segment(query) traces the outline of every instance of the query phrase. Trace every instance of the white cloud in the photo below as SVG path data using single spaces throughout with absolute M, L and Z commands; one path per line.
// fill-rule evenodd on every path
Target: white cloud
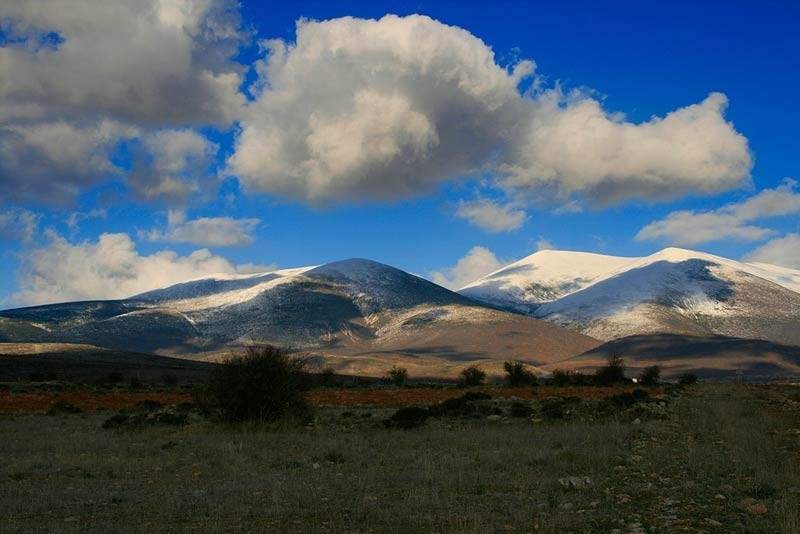
M 640 230 L 636 236 L 636 240 L 664 240 L 675 244 L 688 245 L 724 240 L 757 241 L 775 234 L 774 230 L 749 223 L 765 218 L 800 213 L 800 194 L 796 189 L 796 181 L 787 180 L 775 189 L 767 189 L 742 202 L 729 204 L 715 210 L 700 212 L 684 210 L 673 212 L 663 219 L 650 223 Z
M 225 1 L 106 0 L 100 3 L 93 0 L 30 0 L 0 3 L 0 17 L 5 31 L 17 41 L 0 48 L 0 119 L 48 119 L 54 115 L 65 117 L 102 116 L 139 124 L 229 122 L 236 117 L 244 99 L 238 90 L 241 67 L 231 61 L 244 37 L 235 4 Z M 52 35 L 60 36 L 57 44 Z
M 141 149 L 137 152 L 135 165 L 129 181 L 133 190 L 138 197 L 148 200 L 161 199 L 171 203 L 182 202 L 200 189 L 200 184 L 210 176 L 210 168 L 218 148 L 216 144 L 211 142 L 196 131 L 187 129 L 179 130 L 159 130 L 145 134 L 141 140 Z
M 434 282 L 450 289 L 456 290 L 490 273 L 503 267 L 506 263 L 500 261 L 489 249 L 479 246 L 475 246 L 453 266 L 439 271 L 430 272 L 430 279 Z
M 144 236 L 150 241 L 158 242 L 189 243 L 208 247 L 231 246 L 244 246 L 253 242 L 252 233 L 262 221 L 256 218 L 237 219 L 228 217 L 205 217 L 188 220 L 184 212 L 172 210 L 168 214 L 167 228 L 163 230 L 155 229 L 145 232 Z
M 99 3 L 91 0 L 33 0 L 0 3 L 0 27 L 9 40 L 0 49 L 0 164 L 0 200 L 68 203 L 77 193 L 104 180 L 122 176 L 111 160 L 120 143 L 142 136 L 150 160 L 160 161 L 169 146 L 148 143 L 159 134 L 146 134 L 155 129 L 231 123 L 239 113 L 245 100 L 239 90 L 243 67 L 231 61 L 246 36 L 241 30 L 237 7 L 227 0 L 201 0 L 194 2 L 151 0 L 134 1 L 112 0 Z M 184 198 L 197 187 L 187 177 L 147 167 L 138 169 L 131 184 L 141 198 Z
M 515 230 L 519 229 L 525 221 L 526 215 L 525 211 L 513 207 L 509 205 L 503 205 L 488 199 L 482 199 L 469 202 L 461 202 L 456 211 L 456 216 L 467 221 L 476 226 L 489 232 L 496 233 Z
M 23 256 L 24 264 L 21 269 L 20 290 L 12 297 L 14 301 L 27 304 L 39 304 L 64 301 L 123 298 L 142 292 L 191 279 L 218 273 L 235 273 L 238 269 L 231 262 L 204 249 L 182 256 L 173 251 L 163 250 L 150 255 L 140 255 L 129 235 L 122 233 L 106 233 L 101 235 L 96 242 L 87 241 L 73 244 L 50 230 L 47 234 L 48 244 L 31 250 Z
M 656 200 L 668 199 L 689 193 L 715 193 L 740 186 L 748 179 L 752 161 L 747 141 L 723 116 L 728 98 L 715 92 L 699 104 L 688 106 L 639 124 L 624 121 L 620 115 L 606 112 L 599 102 L 581 93 L 566 96 L 556 89 L 545 92 L 532 101 L 528 128 L 516 142 L 512 153 L 503 167 L 507 174 L 502 184 L 514 190 L 552 190 L 555 195 L 565 197 L 578 194 L 595 203 L 605 204 L 633 198 Z
M 70 231 L 74 232 L 78 230 L 81 223 L 84 221 L 91 219 L 102 219 L 106 218 L 108 213 L 106 209 L 102 208 L 98 208 L 83 212 L 76 211 L 69 214 L 66 219 L 65 222 Z
M 261 93 L 244 115 L 234 155 L 229 160 L 230 171 L 239 176 L 248 190 L 275 193 L 316 203 L 340 199 L 389 199 L 409 196 L 431 190 L 438 182 L 482 168 L 504 142 L 515 118 L 514 110 L 519 104 L 518 82 L 533 71 L 533 63 L 521 62 L 511 73 L 497 65 L 490 47 L 463 29 L 442 24 L 424 16 L 397 17 L 390 14 L 378 20 L 343 18 L 321 22 L 299 21 L 295 43 L 273 40 L 262 43 L 269 54 L 259 65 Z
M 20 240 L 25 243 L 33 241 L 38 228 L 39 219 L 38 215 L 26 209 L 22 208 L 11 207 L 9 208 L 0 209 L 0 238 Z
M 65 121 L 46 122 L 20 125 L 0 125 L 0 198 L 15 201 L 39 201 L 45 199 L 62 203 L 68 201 L 81 190 L 119 173 L 119 169 L 110 162 L 109 155 L 122 140 L 134 136 L 137 130 L 112 121 L 104 120 L 93 124 L 77 126 Z
M 274 40 L 263 43 L 268 56 L 258 64 L 260 94 L 248 109 L 228 167 L 250 191 L 269 192 L 314 203 L 369 198 L 387 199 L 410 196 L 432 189 L 437 183 L 484 170 L 495 171 L 501 185 L 515 197 L 556 198 L 562 203 L 577 195 L 599 205 L 634 198 L 660 200 L 688 193 L 714 193 L 739 186 L 748 180 L 752 161 L 746 139 L 724 118 L 727 97 L 715 92 L 702 102 L 635 124 L 603 109 L 600 102 L 580 91 L 564 95 L 558 88 L 521 95 L 518 82 L 533 73 L 534 63 L 522 61 L 509 71 L 498 65 L 490 48 L 467 31 L 420 16 L 400 17 L 389 15 L 377 20 L 345 18 L 320 22 L 300 21 L 295 43 Z
M 537 251 L 550 250 L 554 249 L 554 244 L 549 240 L 545 238 L 541 237 L 536 241 L 536 247 Z
M 765 244 L 746 255 L 744 260 L 750 262 L 759 262 L 783 266 L 796 269 L 800 269 L 800 234 L 792 233 L 779 238 L 771 240 Z

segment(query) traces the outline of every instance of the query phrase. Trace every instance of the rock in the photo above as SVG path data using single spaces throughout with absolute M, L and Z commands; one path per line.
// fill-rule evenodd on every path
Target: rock
M 584 489 L 592 485 L 592 479 L 587 476 L 583 477 L 573 476 L 561 478 L 560 477 L 559 482 L 562 487 L 569 489 L 575 489 L 577 490 Z
M 641 420 L 639 418 L 635 418 L 637 419 L 634 419 L 633 423 L 634 425 L 638 425 L 641 424 Z
M 502 417 L 501 415 L 493 414 L 488 416 L 485 418 L 489 421 L 498 421 L 502 419 Z
M 716 494 L 714 497 L 715 499 L 720 500 L 725 500 L 727 499 L 724 495 L 720 494 Z
M 722 522 L 715 520 L 711 518 L 705 518 L 705 521 L 709 526 L 718 527 L 722 526 Z
M 768 511 L 766 505 L 752 498 L 746 498 L 739 501 L 738 506 L 740 509 L 745 511 L 753 515 L 765 515 Z

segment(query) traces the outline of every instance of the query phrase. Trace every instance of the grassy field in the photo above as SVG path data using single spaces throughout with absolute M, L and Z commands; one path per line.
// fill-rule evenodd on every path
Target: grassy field
M 388 429 L 381 422 L 395 410 L 381 405 L 368 407 L 318 406 L 313 422 L 305 425 L 265 425 L 230 427 L 200 420 L 187 425 L 108 430 L 101 427 L 110 414 L 101 412 L 62 415 L 0 414 L 0 531 L 213 531 L 412 532 L 562 531 L 587 532 L 800 532 L 800 387 L 786 386 L 697 385 L 662 398 L 666 407 L 651 418 L 633 407 L 608 410 L 609 401 L 572 399 L 554 412 L 548 408 L 559 402 L 538 395 L 526 400 L 496 399 L 485 401 L 470 415 L 429 418 L 421 427 L 408 430 Z M 528 406 L 522 417 L 511 417 L 512 407 Z

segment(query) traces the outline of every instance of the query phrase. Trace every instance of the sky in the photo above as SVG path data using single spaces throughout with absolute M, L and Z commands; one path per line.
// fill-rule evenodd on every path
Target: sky
M 792 2 L 618 2 L 600 7 L 596 2 L 233 2 L 225 0 L 171 1 L 14 0 L 0 4 L 0 293 L 0 308 L 73 300 L 118 298 L 212 273 L 248 273 L 361 257 L 380 261 L 455 288 L 539 249 L 553 248 L 639 257 L 673 245 L 735 258 L 800 268 L 800 145 L 797 89 L 800 76 L 800 5 Z

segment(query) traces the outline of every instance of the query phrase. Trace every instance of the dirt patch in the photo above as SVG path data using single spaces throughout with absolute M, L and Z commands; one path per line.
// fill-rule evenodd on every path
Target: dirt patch
M 45 413 L 59 403 L 68 403 L 84 412 L 117 411 L 132 409 L 142 401 L 154 401 L 163 405 L 178 404 L 192 401 L 191 393 L 172 391 L 137 392 L 121 390 L 101 392 L 89 389 L 75 389 L 64 391 L 0 391 L 0 414 Z M 313 390 L 308 393 L 309 400 L 313 405 L 351 407 L 400 407 L 420 405 L 430 405 L 463 395 L 466 390 L 454 388 L 398 388 L 394 389 L 323 389 Z M 603 399 L 631 391 L 631 387 L 549 387 L 527 388 L 495 388 L 488 387 L 471 389 L 470 391 L 482 391 L 496 398 L 541 399 L 556 397 L 577 397 L 583 399 Z M 649 392 L 656 397 L 664 393 L 661 389 L 655 388 Z

